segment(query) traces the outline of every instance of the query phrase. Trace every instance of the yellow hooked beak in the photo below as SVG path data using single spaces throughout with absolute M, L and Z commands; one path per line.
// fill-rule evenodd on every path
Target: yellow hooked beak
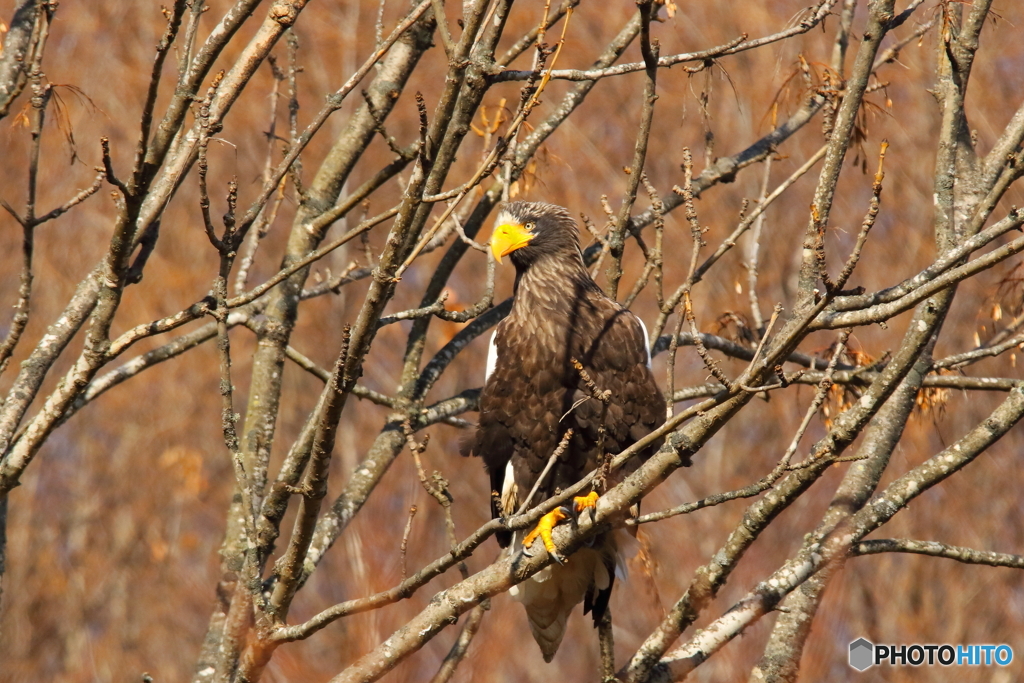
M 501 263 L 502 257 L 529 244 L 534 237 L 522 224 L 506 223 L 496 227 L 491 238 L 491 250 L 497 262 Z

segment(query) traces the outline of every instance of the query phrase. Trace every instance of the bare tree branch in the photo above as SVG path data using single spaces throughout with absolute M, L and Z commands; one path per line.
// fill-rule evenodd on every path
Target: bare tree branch
M 977 564 L 997 567 L 1024 568 L 1024 558 L 1023 556 L 949 545 L 933 541 L 926 541 L 907 539 L 873 539 L 856 543 L 852 549 L 855 554 L 861 556 L 892 552 L 910 553 L 951 559 L 968 564 Z

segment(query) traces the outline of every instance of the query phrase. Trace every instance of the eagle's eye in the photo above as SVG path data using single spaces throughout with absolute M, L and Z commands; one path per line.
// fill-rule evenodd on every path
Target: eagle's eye
M 532 220 L 524 224 L 524 226 L 527 231 L 533 232 L 535 228 L 535 224 Z

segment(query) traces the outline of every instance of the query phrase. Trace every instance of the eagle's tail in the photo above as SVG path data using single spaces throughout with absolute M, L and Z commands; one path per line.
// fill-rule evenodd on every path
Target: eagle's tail
M 552 660 L 564 636 L 568 618 L 575 606 L 587 598 L 587 605 L 593 612 L 595 624 L 600 620 L 607 606 L 616 571 L 616 565 L 623 566 L 617 543 L 619 531 L 597 537 L 591 547 L 585 547 L 573 553 L 565 565 L 552 564 L 512 589 L 510 593 L 515 599 L 523 603 L 533 636 L 540 648 L 547 663 Z

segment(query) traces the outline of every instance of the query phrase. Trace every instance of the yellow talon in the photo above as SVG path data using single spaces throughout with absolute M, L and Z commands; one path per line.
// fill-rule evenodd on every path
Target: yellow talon
M 549 555 L 561 564 L 565 561 L 558 552 L 552 538 L 552 531 L 557 524 L 569 518 L 566 508 L 559 507 L 543 516 L 533 530 L 523 538 L 523 544 L 524 548 L 530 548 L 538 537 L 542 540 L 543 544 Z M 573 510 L 578 514 L 588 508 L 594 509 L 599 497 L 596 492 L 592 492 L 586 496 L 578 496 L 573 499 Z
M 539 535 L 548 553 L 557 559 L 558 555 L 557 550 L 552 539 L 552 529 L 560 522 L 568 518 L 563 508 L 559 507 L 543 516 L 540 520 L 535 528 L 524 538 L 523 543 L 524 547 L 530 548 Z
M 577 514 L 588 508 L 595 509 L 599 497 L 597 493 L 592 491 L 591 493 L 586 496 L 574 498 L 574 508 Z

